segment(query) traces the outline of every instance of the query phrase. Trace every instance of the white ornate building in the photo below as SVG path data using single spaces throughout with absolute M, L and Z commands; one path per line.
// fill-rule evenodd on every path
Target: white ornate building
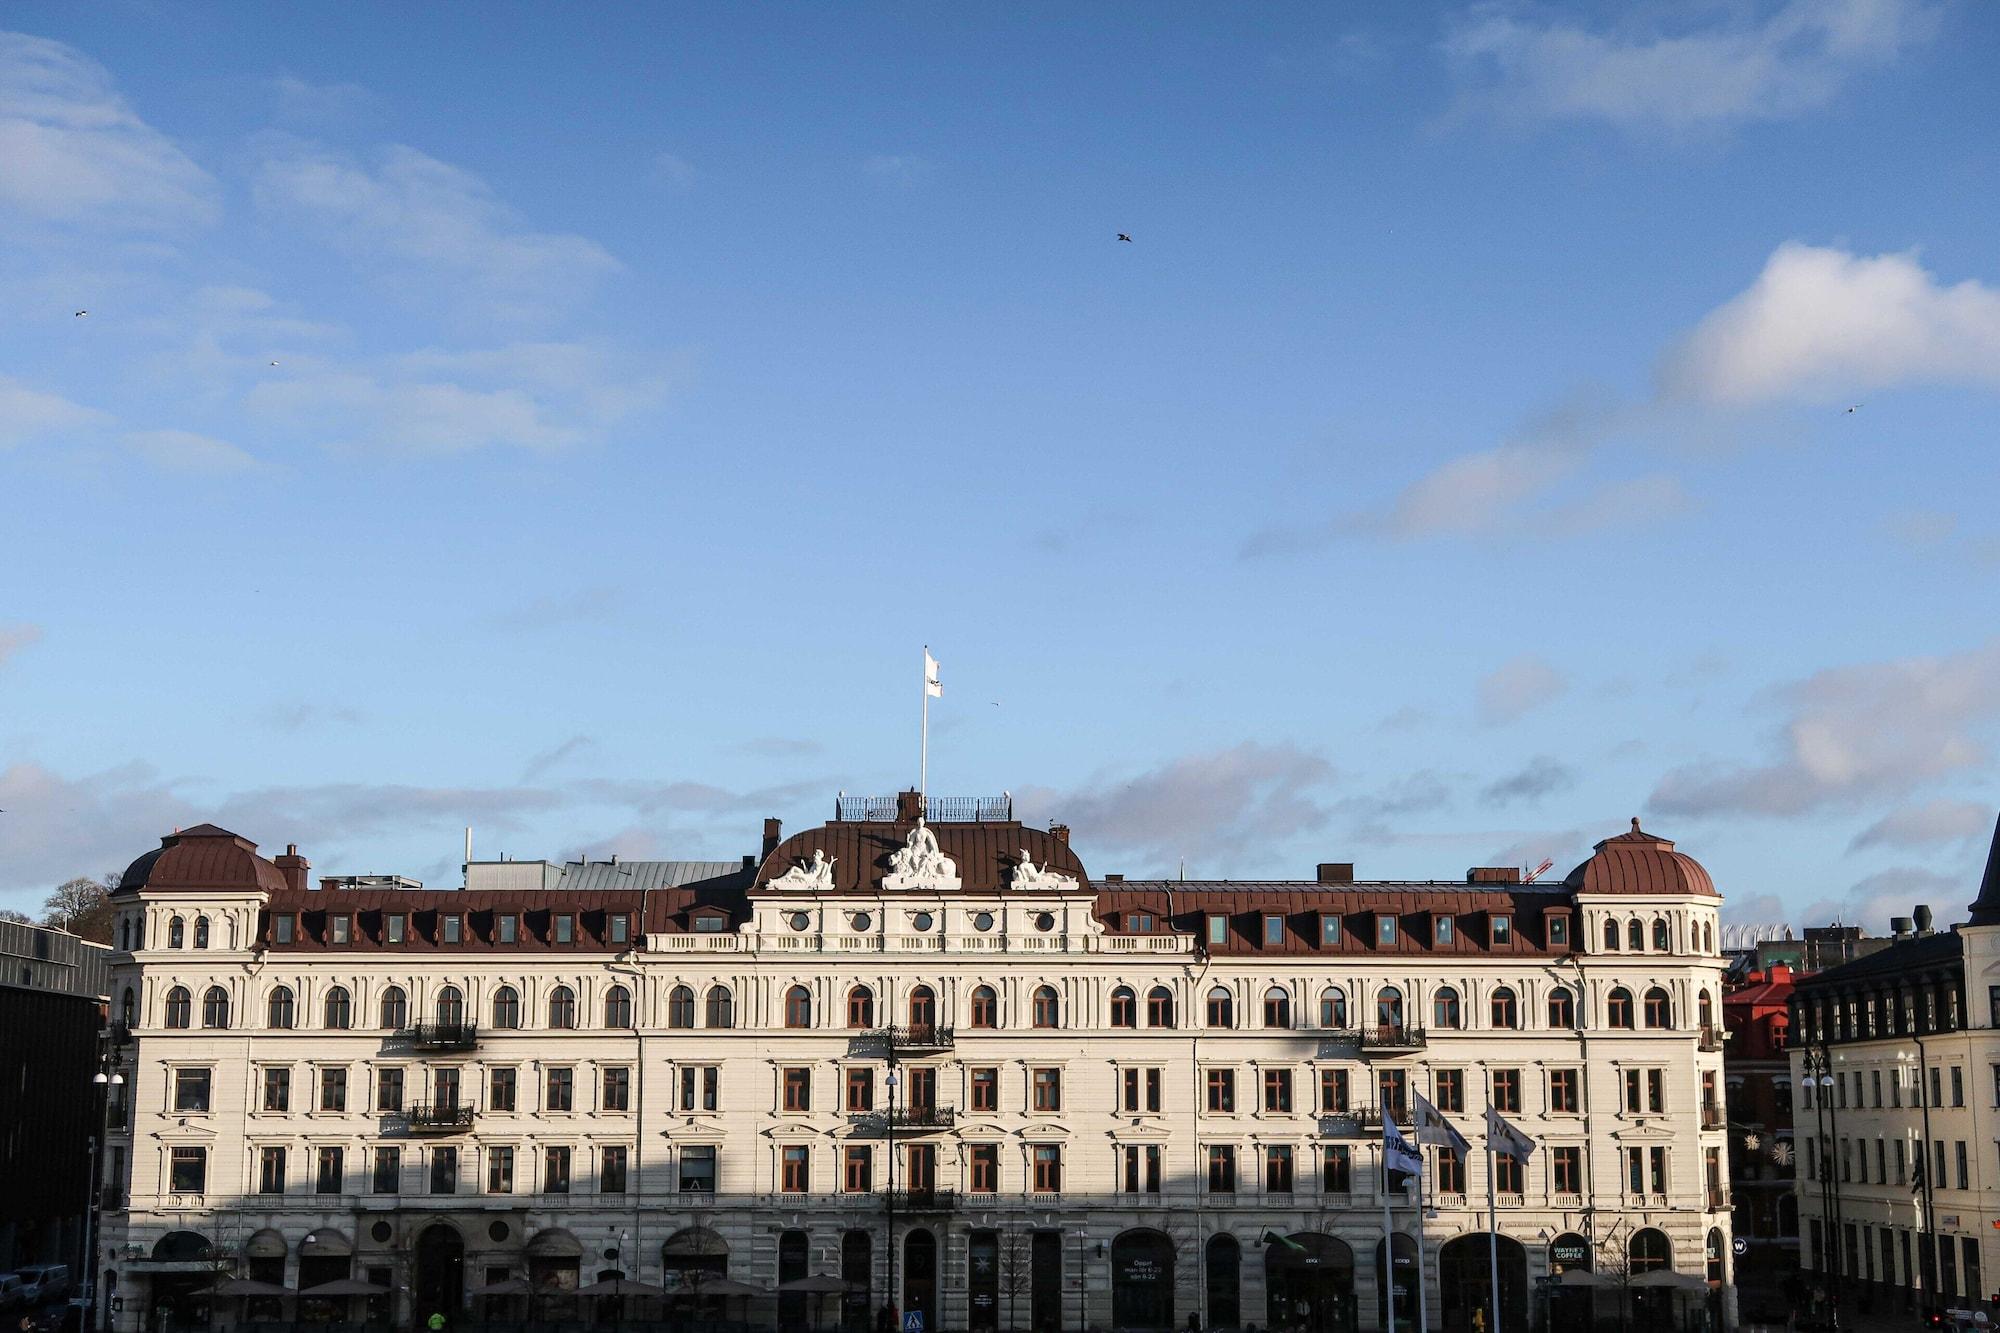
M 895 801 L 842 801 L 836 820 L 784 840 L 769 820 L 762 855 L 738 863 L 471 863 L 465 888 L 438 892 L 389 878 L 307 881 L 307 865 L 207 825 L 168 837 L 124 876 L 112 991 L 128 1089 L 107 1164 L 126 1185 L 123 1208 L 104 1217 L 103 1278 L 119 1330 L 205 1317 L 196 1290 L 225 1275 L 300 1289 L 344 1279 L 384 1290 L 337 1300 L 351 1317 L 494 1316 L 615 1273 L 672 1289 L 676 1308 L 803 1326 L 812 1296 L 725 1295 L 819 1274 L 848 1282 L 821 1310 L 866 1325 L 888 1300 L 934 1329 L 1263 1327 L 1344 1333 L 1382 1327 L 1379 1098 L 1406 1114 L 1413 1093 L 1434 1101 L 1475 1145 L 1489 1098 L 1541 1144 L 1532 1160 L 1498 1179 L 1505 1326 L 1581 1326 L 1590 1290 L 1544 1283 L 1555 1265 L 1628 1277 L 1674 1271 L 1693 1301 L 1727 1286 L 1717 893 L 1700 865 L 1634 824 L 1559 882 L 1527 884 L 1512 867 L 1430 882 L 1360 882 L 1340 863 L 1298 882 L 1138 882 L 1088 874 L 1063 828 L 1024 828 L 999 801 L 920 803 L 912 792 Z M 1431 1328 L 1466 1330 L 1486 1297 L 1486 1161 L 1429 1149 L 1424 1302 Z M 1398 1194 L 1396 1282 L 1409 1287 L 1417 1212 Z

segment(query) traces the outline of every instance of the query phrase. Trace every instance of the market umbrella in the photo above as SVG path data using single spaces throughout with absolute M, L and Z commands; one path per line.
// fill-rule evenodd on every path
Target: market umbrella
M 1677 1288 L 1682 1290 L 1707 1292 L 1709 1288 L 1705 1279 L 1689 1274 L 1680 1273 L 1669 1269 L 1654 1269 L 1631 1279 L 1630 1286 L 1644 1288 Z
M 842 1279 L 825 1275 L 814 1275 L 780 1283 L 775 1290 L 782 1292 L 793 1292 L 815 1294 L 830 1294 L 846 1292 L 849 1284 Z
M 214 1296 L 251 1298 L 268 1297 L 288 1297 L 296 1294 L 292 1289 L 281 1285 L 252 1279 L 232 1278 L 221 1281 L 205 1290 L 203 1294 Z
M 1611 1280 L 1589 1270 L 1571 1268 L 1562 1272 L 1557 1279 L 1557 1285 L 1568 1288 L 1607 1288 L 1613 1285 Z
M 622 1277 L 601 1280 L 577 1289 L 575 1295 L 590 1297 L 654 1297 L 666 1295 L 665 1288 L 640 1281 Z
M 753 1297 L 767 1294 L 764 1288 L 726 1277 L 717 1277 L 695 1284 L 689 1284 L 681 1289 L 681 1294 L 704 1296 L 733 1297 Z
M 302 1296 L 320 1298 L 336 1298 L 388 1294 L 389 1288 L 354 1278 L 345 1278 L 327 1282 L 298 1292 Z

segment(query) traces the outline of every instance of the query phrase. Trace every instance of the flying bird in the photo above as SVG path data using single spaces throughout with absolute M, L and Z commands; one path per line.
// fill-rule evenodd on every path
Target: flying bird
M 80 309 L 74 312 L 74 317 L 80 318 L 87 316 L 88 312 L 89 311 Z
M 1120 232 L 1116 234 L 1118 242 L 1132 243 L 1133 238 L 1127 233 Z
M 1845 411 L 1846 414 L 1852 414 L 1865 404 L 1857 403 L 1846 408 Z

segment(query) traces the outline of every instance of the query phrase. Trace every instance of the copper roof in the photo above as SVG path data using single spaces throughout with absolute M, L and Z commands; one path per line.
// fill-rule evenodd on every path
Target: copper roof
M 936 836 L 941 853 L 955 860 L 963 893 L 997 892 L 1005 888 L 1024 851 L 1037 867 L 1075 878 L 1084 890 L 1091 886 L 1086 870 L 1065 839 L 1052 832 L 1025 826 L 1016 820 L 981 822 L 943 822 L 925 825 Z M 903 849 L 916 821 L 885 822 L 836 821 L 792 835 L 774 849 L 759 868 L 754 887 L 764 889 L 769 880 L 810 861 L 817 850 L 833 860 L 832 875 L 834 891 L 879 892 L 892 854 Z
M 257 855 L 256 844 L 216 825 L 205 823 L 177 831 L 161 840 L 162 846 L 134 860 L 120 878 L 119 892 L 129 892 L 144 888 L 150 891 L 284 891 L 287 886 L 283 874 L 272 861 Z
M 1703 895 L 1719 896 L 1707 871 L 1693 858 L 1673 850 L 1674 842 L 1643 831 L 1636 816 L 1629 832 L 1596 843 L 1593 856 L 1574 868 L 1564 880 L 1565 885 L 1578 893 Z

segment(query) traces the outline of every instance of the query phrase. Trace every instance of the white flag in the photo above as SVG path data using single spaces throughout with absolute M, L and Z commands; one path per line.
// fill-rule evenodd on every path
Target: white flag
M 925 692 L 930 697 L 942 697 L 942 688 L 939 673 L 939 664 L 926 649 L 924 655 Z
M 1486 1111 L 1487 1147 L 1495 1153 L 1525 1163 L 1535 1150 L 1535 1144 L 1528 1135 L 1508 1121 L 1490 1105 Z
M 1442 1115 L 1433 1104 L 1419 1094 L 1414 1094 L 1416 1135 L 1418 1142 L 1428 1144 L 1453 1148 L 1462 1159 L 1470 1155 L 1469 1142 Z
M 1390 1100 L 1385 1096 L 1382 1101 L 1383 1149 L 1383 1165 L 1387 1171 L 1398 1172 L 1413 1176 L 1421 1176 L 1422 1155 L 1404 1138 L 1396 1124 Z

